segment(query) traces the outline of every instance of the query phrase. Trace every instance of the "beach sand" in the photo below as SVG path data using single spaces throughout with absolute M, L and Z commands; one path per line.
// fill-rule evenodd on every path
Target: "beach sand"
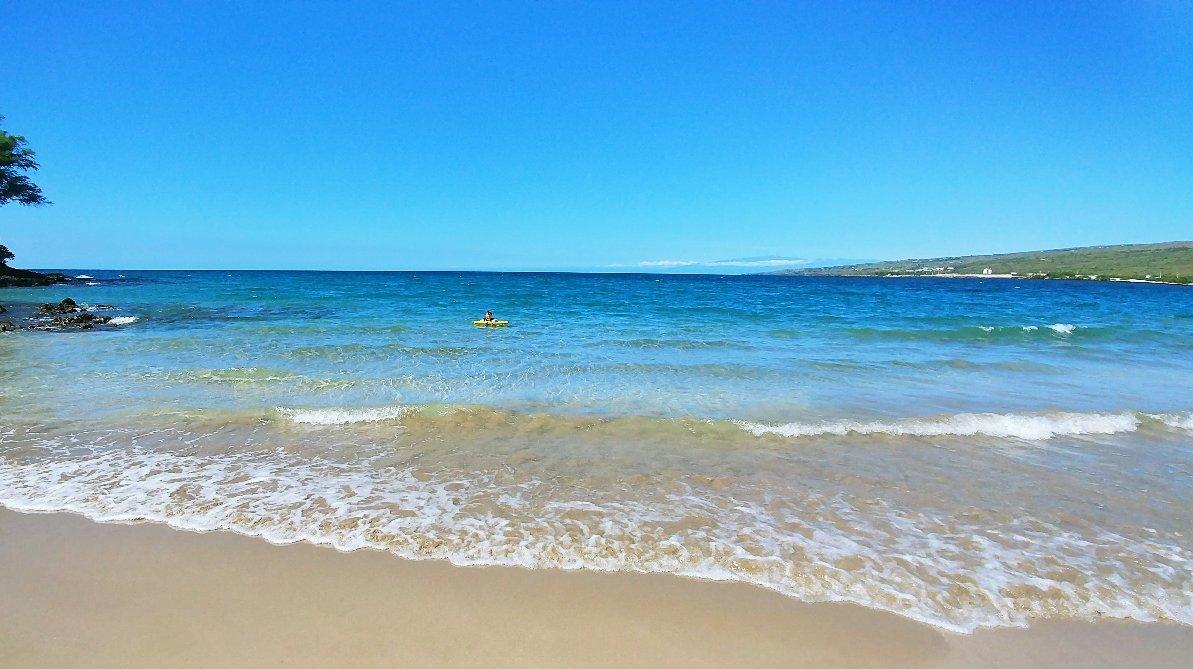
M 511 568 L 462 568 L 439 562 L 412 562 L 373 550 L 347 553 L 310 545 L 273 546 L 261 540 L 227 533 L 194 534 L 155 525 L 97 524 L 70 514 L 22 514 L 0 509 L 0 666 L 537 666 L 928 666 L 951 667 L 1044 666 L 1186 667 L 1193 658 L 1193 628 L 1169 624 L 1041 622 L 1028 629 L 987 630 L 970 635 L 951 634 L 903 618 L 847 604 L 807 604 L 744 584 L 702 582 L 663 575 L 536 571 Z

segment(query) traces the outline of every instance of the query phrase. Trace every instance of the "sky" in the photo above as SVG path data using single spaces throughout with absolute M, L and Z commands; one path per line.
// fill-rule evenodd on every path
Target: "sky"
M 5 130 L 26 136 L 43 166 L 36 177 L 53 206 L 0 208 L 0 240 L 18 255 L 14 265 L 39 268 L 346 269 L 584 269 L 598 271 L 750 270 L 819 259 L 893 259 L 1193 238 L 1193 2 L 722 3 L 455 3 L 61 2 L 9 0 L 4 5 L 0 107 Z

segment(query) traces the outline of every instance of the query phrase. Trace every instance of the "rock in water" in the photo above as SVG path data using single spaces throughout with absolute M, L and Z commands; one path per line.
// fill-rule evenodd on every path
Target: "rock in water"
M 39 312 L 46 314 L 57 315 L 74 313 L 80 310 L 77 304 L 72 298 L 66 298 L 57 304 L 42 304 L 39 308 Z
M 91 330 L 97 325 L 108 324 L 112 317 L 104 315 L 98 315 L 80 306 L 71 298 L 66 298 L 56 304 L 42 304 L 38 309 L 38 313 L 41 317 L 38 325 L 34 325 L 35 329 L 50 330 L 75 329 L 80 330 Z
M 66 328 L 91 329 L 98 324 L 105 324 L 110 321 L 110 317 L 106 316 L 97 315 L 85 310 L 81 310 L 80 312 L 56 317 L 51 322 L 51 326 L 59 328 Z
M 5 332 L 12 332 L 17 330 L 18 328 L 13 322 L 9 321 L 0 321 L 0 333 Z

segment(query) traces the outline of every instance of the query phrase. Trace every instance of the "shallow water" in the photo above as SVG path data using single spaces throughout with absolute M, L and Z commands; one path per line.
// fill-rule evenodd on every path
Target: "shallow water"
M 0 301 L 16 312 L 70 295 L 81 303 L 118 305 L 119 325 L 101 332 L 0 334 L 0 504 L 24 510 L 72 510 L 105 520 L 155 520 L 190 529 L 230 529 L 281 542 L 302 540 L 461 563 L 652 571 L 752 582 L 806 600 L 850 600 L 954 629 L 1023 624 L 1035 617 L 1170 619 L 1193 625 L 1193 570 L 1190 566 L 1193 418 L 1193 292 L 1178 286 L 1048 281 L 456 273 L 88 272 L 97 286 L 0 291 Z M 470 323 L 487 309 L 512 322 L 507 329 L 477 329 Z

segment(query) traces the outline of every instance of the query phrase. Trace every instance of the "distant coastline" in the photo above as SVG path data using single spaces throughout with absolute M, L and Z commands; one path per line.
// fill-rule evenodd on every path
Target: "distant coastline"
M 896 273 L 871 275 L 835 274 L 816 274 L 820 276 L 872 276 L 878 278 L 939 278 L 962 279 L 1009 279 L 1030 280 L 1040 279 L 1098 281 L 1188 286 L 1193 284 L 1189 282 L 1098 276 L 1056 276 L 1022 275 L 1014 273 L 998 274 L 950 273 L 932 273 L 902 274 Z
M 0 288 L 31 287 L 46 286 L 68 282 L 70 278 L 60 273 L 43 273 L 27 270 L 8 267 L 4 262 L 0 262 Z
M 1000 254 L 913 259 L 816 268 L 785 270 L 769 273 L 777 275 L 815 276 L 926 277 L 957 278 L 1072 279 L 1184 285 L 1193 284 L 1193 241 L 1175 241 L 1166 243 L 1084 247 Z
M 1193 241 L 1175 241 L 1166 243 L 1082 247 L 998 254 L 939 257 L 791 268 L 743 275 L 762 276 L 813 276 L 901 278 L 914 277 L 976 279 L 1038 279 L 1083 280 L 1180 285 L 1193 285 Z M 583 269 L 458 269 L 450 268 L 347 270 L 323 269 L 253 269 L 231 268 L 125 270 L 118 271 L 372 273 L 564 274 L 679 276 L 687 275 L 736 276 L 738 272 L 680 271 L 595 271 Z M 78 271 L 98 271 L 93 269 L 36 271 L 10 267 L 0 261 L 0 288 L 33 287 L 81 283 L 90 277 L 73 275 Z M 717 263 L 686 265 L 682 267 L 706 269 Z

